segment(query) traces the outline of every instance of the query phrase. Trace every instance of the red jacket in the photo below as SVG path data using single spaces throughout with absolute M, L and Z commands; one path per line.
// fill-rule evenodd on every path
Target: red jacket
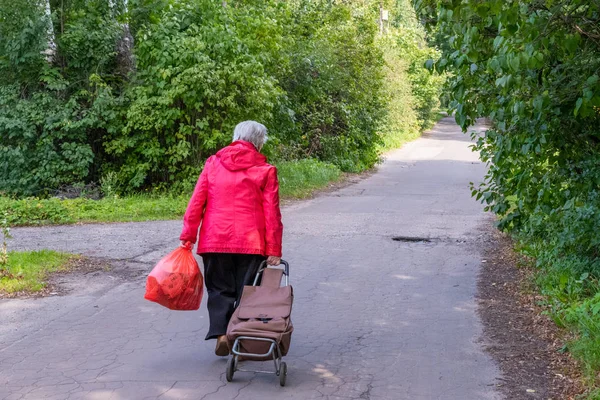
M 282 237 L 283 229 L 279 204 L 279 187 L 276 168 L 266 162 L 266 157 L 258 152 L 250 142 L 236 141 L 207 160 L 189 203 L 184 218 L 184 226 L 179 239 L 195 243 L 198 235 L 198 228 L 202 222 L 197 253 L 228 253 L 257 254 L 282 257 Z

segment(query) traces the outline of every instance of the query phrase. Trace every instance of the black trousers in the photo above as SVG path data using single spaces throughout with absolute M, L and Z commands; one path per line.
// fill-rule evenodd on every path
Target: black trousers
M 244 285 L 251 285 L 261 264 L 266 258 L 260 255 L 221 253 L 202 254 L 205 274 L 205 284 L 208 295 L 207 303 L 210 327 L 205 339 L 208 340 L 226 334 L 228 323 L 241 296 Z

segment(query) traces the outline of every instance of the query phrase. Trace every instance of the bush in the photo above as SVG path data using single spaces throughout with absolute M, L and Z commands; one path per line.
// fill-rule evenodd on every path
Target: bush
M 287 96 L 287 107 L 293 119 L 293 125 L 287 124 L 281 127 L 281 141 L 290 149 L 289 158 L 313 157 L 333 163 L 346 171 L 361 171 L 374 165 L 378 161 L 377 146 L 380 140 L 378 132 L 385 114 L 383 85 L 384 79 L 384 66 L 383 53 L 375 41 L 377 27 L 373 22 L 371 9 L 341 4 L 332 7 L 331 2 L 320 1 L 316 2 L 302 1 L 293 13 L 297 18 L 291 29 L 291 35 L 295 40 L 289 51 L 291 69 L 279 77 Z
M 61 186 L 95 179 L 102 153 L 101 132 L 107 128 L 106 121 L 112 114 L 112 90 L 104 81 L 109 78 L 115 87 L 118 81 L 112 75 L 116 54 L 114 50 L 121 29 L 107 3 L 102 1 L 72 1 L 66 11 L 54 16 L 53 22 L 45 14 L 46 2 L 18 0 L 14 2 L 4 2 L 0 8 L 2 22 L 0 32 L 2 39 L 0 48 L 0 192 L 22 195 L 43 195 Z M 60 26 L 62 30 L 53 30 L 52 26 Z
M 135 84 L 130 86 L 126 94 L 127 104 L 105 144 L 106 151 L 114 158 L 113 167 L 117 170 L 123 187 L 134 189 L 162 182 L 173 182 L 198 174 L 203 160 L 230 141 L 235 124 L 245 119 L 272 120 L 273 109 L 282 95 L 276 80 L 265 72 L 265 59 L 274 60 L 274 55 L 268 53 L 281 45 L 280 27 L 275 20 L 259 17 L 262 8 L 250 5 L 242 10 L 231 7 L 224 7 L 218 2 L 204 0 L 191 2 L 180 2 L 163 10 L 158 16 L 159 21 L 140 30 L 136 42 L 137 71 Z M 256 38 L 263 38 L 259 47 Z
M 66 184 L 81 182 L 87 178 L 94 156 L 92 149 L 87 141 L 86 130 L 91 124 L 75 97 L 65 102 L 55 98 L 52 93 L 42 92 L 35 93 L 31 98 L 23 99 L 19 98 L 20 89 L 16 85 L 0 87 L 0 136 L 2 140 L 0 144 L 0 190 L 10 194 L 30 195 L 43 193 Z

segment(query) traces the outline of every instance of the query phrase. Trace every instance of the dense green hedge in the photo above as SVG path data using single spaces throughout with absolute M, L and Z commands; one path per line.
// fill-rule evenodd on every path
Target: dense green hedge
M 437 106 L 440 78 L 427 72 L 422 64 L 433 54 L 408 0 L 384 2 L 394 18 L 382 36 L 378 29 L 379 1 L 350 2 L 325 0 L 239 0 L 224 2 L 209 0 L 17 0 L 0 3 L 0 194 L 47 196 L 62 186 L 96 182 L 122 193 L 148 188 L 180 188 L 196 178 L 205 159 L 230 141 L 232 129 L 242 119 L 257 119 L 270 127 L 271 139 L 266 151 L 276 160 L 314 158 L 333 163 L 345 171 L 361 171 L 377 163 L 382 143 L 396 143 L 399 137 L 413 135 L 431 123 Z
M 479 117 L 490 117 L 494 126 L 477 140 L 476 148 L 490 168 L 484 184 L 474 189 L 474 194 L 500 216 L 500 226 L 515 233 L 520 240 L 522 251 L 534 257 L 541 270 L 540 283 L 542 291 L 547 294 L 552 314 L 559 324 L 573 327 L 579 334 L 579 340 L 569 348 L 585 362 L 591 376 L 595 376 L 600 366 L 600 228 L 600 25 L 600 0 L 512 1 L 445 0 L 428 2 L 420 1 L 425 18 L 433 17 L 433 30 L 445 45 L 444 55 L 435 65 L 436 70 L 452 70 L 449 91 L 457 121 L 466 129 Z

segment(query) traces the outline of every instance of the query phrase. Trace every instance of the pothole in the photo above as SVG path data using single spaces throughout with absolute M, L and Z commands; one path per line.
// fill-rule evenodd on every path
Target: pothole
M 404 236 L 396 236 L 391 238 L 394 241 L 402 242 L 415 243 L 429 243 L 433 241 L 433 239 L 432 238 L 424 237 Z

